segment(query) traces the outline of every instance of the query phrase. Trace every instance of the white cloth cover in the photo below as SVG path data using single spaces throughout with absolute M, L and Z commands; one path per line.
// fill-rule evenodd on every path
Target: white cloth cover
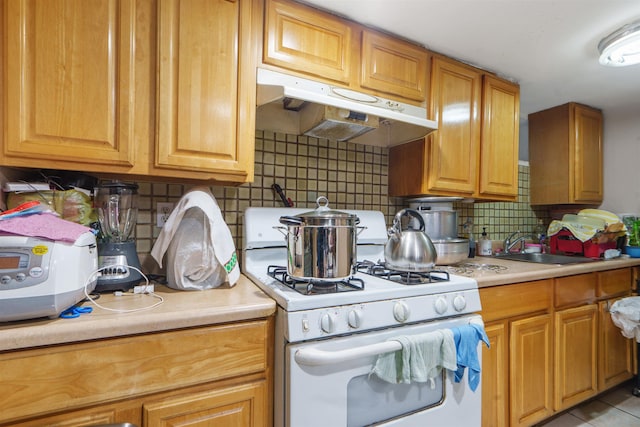
M 612 319 L 615 325 L 621 329 L 622 335 L 628 338 L 634 339 L 638 342 L 640 342 L 640 297 L 627 297 L 617 301 L 611 306 L 610 311 Z
M 205 187 L 199 187 L 191 190 L 184 195 L 176 206 L 165 224 L 150 253 L 162 268 L 163 258 L 166 252 L 167 276 L 168 287 L 181 290 L 201 290 L 215 288 L 226 282 L 233 286 L 238 281 L 240 273 L 235 245 L 230 231 L 223 218 L 222 213 L 212 193 Z

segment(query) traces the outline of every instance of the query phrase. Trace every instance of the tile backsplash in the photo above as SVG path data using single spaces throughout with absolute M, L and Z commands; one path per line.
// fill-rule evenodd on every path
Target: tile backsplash
M 356 209 L 379 210 L 384 212 L 388 225 L 397 211 L 409 205 L 404 199 L 387 196 L 388 149 L 378 147 L 263 131 L 256 131 L 255 176 L 254 182 L 237 187 L 210 187 L 219 204 L 239 250 L 242 245 L 242 218 L 244 210 L 250 206 L 279 207 L 284 205 L 270 187 L 276 182 L 297 207 L 315 209 L 317 196 L 326 196 L 332 209 Z M 474 238 L 478 239 L 484 226 L 491 240 L 503 240 L 511 231 L 520 230 L 531 233 L 539 217 L 543 219 L 546 227 L 550 221 L 547 210 L 532 209 L 529 205 L 529 166 L 519 165 L 519 194 L 517 202 L 466 203 L 454 203 L 460 225 L 470 218 L 474 222 Z M 176 202 L 191 186 L 172 183 L 140 183 L 140 211 L 136 230 L 137 246 L 143 267 L 148 272 L 158 272 L 158 266 L 149 254 L 155 240 L 161 229 L 156 226 L 155 207 L 158 202 Z
M 263 131 L 256 131 L 255 176 L 254 182 L 237 187 L 212 186 L 211 190 L 216 198 L 239 250 L 242 246 L 243 211 L 250 206 L 279 207 L 284 205 L 271 188 L 274 183 L 280 185 L 288 198 L 292 199 L 296 207 L 315 209 L 317 196 L 327 196 L 330 207 L 337 210 L 348 209 L 378 210 L 383 212 L 389 226 L 398 210 L 408 206 L 408 200 L 388 196 L 388 149 L 378 147 Z M 463 232 L 462 224 L 469 219 L 474 223 L 474 238 L 479 239 L 483 226 L 492 240 L 504 240 L 510 232 L 517 230 L 531 233 L 539 218 L 543 219 L 546 227 L 550 222 L 549 212 L 545 209 L 532 208 L 529 204 L 529 166 L 522 163 L 519 167 L 519 196 L 516 202 L 453 203 L 458 213 L 459 233 Z M 161 269 L 149 254 L 161 229 L 156 224 L 156 206 L 158 202 L 178 202 L 182 196 L 192 185 L 163 182 L 139 182 L 139 206 L 138 221 L 135 233 L 137 247 L 144 272 L 159 273 Z M 7 181 L 17 179 L 12 170 L 0 167 L 0 180 Z

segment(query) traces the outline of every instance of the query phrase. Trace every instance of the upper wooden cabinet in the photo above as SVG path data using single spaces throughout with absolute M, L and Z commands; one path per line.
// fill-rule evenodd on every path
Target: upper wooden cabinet
M 184 0 L 107 0 L 100 2 L 77 0 L 54 0 L 43 2 L 24 0 L 7 0 L 2 3 L 3 40 L 2 57 L 4 126 L 1 166 L 11 166 L 81 170 L 89 173 L 184 178 L 239 184 L 252 180 L 255 116 L 255 69 L 257 65 L 262 8 L 260 0 Z
M 51 162 L 70 164 L 77 162 L 97 168 L 112 167 L 122 170 L 132 167 L 136 161 L 134 131 L 136 121 L 146 119 L 138 116 L 133 102 L 136 95 L 134 77 L 136 70 L 135 42 L 139 25 L 136 2 L 132 0 L 113 0 L 98 2 L 89 2 L 81 0 L 52 0 L 44 2 L 21 0 L 3 0 L 3 35 L 4 95 L 2 101 L 4 113 L 2 165 L 52 167 Z
M 331 14 L 289 0 L 266 0 L 263 48 L 263 64 L 285 69 L 313 77 L 317 80 L 387 97 L 400 98 L 413 104 L 425 104 L 428 91 L 428 66 L 429 52 L 416 45 L 373 30 Z
M 483 75 L 482 129 L 481 133 L 480 160 L 479 197 L 513 200 L 517 197 L 518 191 L 519 106 L 519 87 L 513 83 L 488 75 Z
M 389 157 L 389 193 L 393 196 L 407 196 L 434 195 L 471 197 L 482 200 L 516 200 L 517 194 L 519 87 L 514 84 L 484 73 L 478 69 L 444 57 L 435 56 L 432 61 L 430 108 L 432 118 L 438 122 L 438 129 L 425 139 L 390 148 Z
M 253 180 L 255 114 L 256 58 L 252 36 L 252 26 L 257 24 L 257 15 L 253 15 L 257 2 L 253 0 L 232 1 L 224 0 L 162 0 L 159 4 L 159 18 L 158 33 L 159 41 L 156 151 L 154 169 L 213 173 L 225 176 L 224 180 L 246 182 Z M 158 171 L 157 175 L 172 174 Z
M 268 0 L 266 4 L 263 49 L 263 63 L 268 64 L 319 77 L 324 79 L 349 85 L 352 75 L 352 66 L 354 54 L 353 33 L 352 25 L 337 17 L 297 3 L 289 1 Z
M 567 103 L 553 108 L 530 114 L 529 119 L 530 200 L 532 205 L 571 204 L 599 205 L 603 199 L 602 114 L 600 110 L 576 103 Z
M 425 50 L 419 47 L 395 38 L 369 30 L 362 30 L 361 68 L 360 86 L 375 91 L 398 96 L 424 103 L 428 96 L 429 56 Z

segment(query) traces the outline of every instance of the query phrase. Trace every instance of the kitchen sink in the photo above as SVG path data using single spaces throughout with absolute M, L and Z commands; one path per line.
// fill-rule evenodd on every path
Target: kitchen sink
M 599 261 L 598 259 L 576 256 L 542 253 L 510 253 L 508 254 L 500 254 L 495 256 L 496 258 L 501 259 L 517 261 L 547 264 L 557 264 L 561 265 L 570 264 L 594 262 Z

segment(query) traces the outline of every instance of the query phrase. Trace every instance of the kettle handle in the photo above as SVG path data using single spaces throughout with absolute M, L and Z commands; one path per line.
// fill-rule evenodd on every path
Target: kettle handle
M 417 211 L 413 209 L 403 209 L 397 213 L 395 217 L 393 222 L 393 226 L 396 230 L 398 232 L 402 231 L 401 222 L 401 218 L 404 216 L 413 216 L 418 220 L 420 227 L 419 231 L 425 232 L 425 224 L 424 219 L 421 214 Z

